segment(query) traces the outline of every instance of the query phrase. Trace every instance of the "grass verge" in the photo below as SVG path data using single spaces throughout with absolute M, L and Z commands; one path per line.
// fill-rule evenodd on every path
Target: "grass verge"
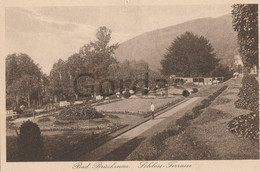
M 167 148 L 164 141 L 173 136 L 177 136 L 182 133 L 186 131 L 185 130 L 189 125 L 189 121 L 194 119 L 198 117 L 202 112 L 202 110 L 209 106 L 213 100 L 221 94 L 227 87 L 226 85 L 213 93 L 202 101 L 199 105 L 195 106 L 191 111 L 187 111 L 184 116 L 177 120 L 176 122 L 177 126 L 171 126 L 169 127 L 165 130 L 156 134 L 152 137 L 146 142 L 140 146 L 139 150 L 145 149 L 144 150 L 146 151 L 140 152 L 136 152 L 136 151 L 132 154 L 131 154 L 129 159 L 134 158 L 132 159 L 139 160 L 155 160 L 159 158 L 165 151 Z M 198 141 L 194 142 L 189 143 L 194 146 L 197 146 L 202 144 L 195 144 L 200 142 Z M 204 154 L 200 156 L 205 158 L 206 153 L 201 152 Z M 201 146 L 199 147 L 205 151 L 207 150 L 202 148 L 206 146 Z

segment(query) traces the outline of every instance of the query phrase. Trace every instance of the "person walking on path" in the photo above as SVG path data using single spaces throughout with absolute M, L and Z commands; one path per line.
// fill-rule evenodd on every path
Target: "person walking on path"
M 151 109 L 152 115 L 152 119 L 154 119 L 154 113 L 155 107 L 153 103 L 151 101 Z

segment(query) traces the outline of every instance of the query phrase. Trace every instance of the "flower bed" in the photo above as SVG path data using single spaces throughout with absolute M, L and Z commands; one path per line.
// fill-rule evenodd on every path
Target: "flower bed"
M 50 118 L 46 117 L 42 118 L 39 118 L 38 122 L 40 123 L 43 122 L 47 122 L 51 121 Z
M 253 111 L 253 112 L 248 114 L 239 116 L 233 119 L 228 123 L 228 127 L 229 131 L 237 135 L 241 136 L 255 140 L 259 140 L 259 84 L 255 77 L 251 75 L 249 75 L 242 78 L 242 87 L 238 95 L 240 98 L 235 103 L 235 107 L 238 108 L 247 109 Z
M 103 116 L 100 112 L 96 111 L 96 109 L 88 105 L 85 105 L 81 106 L 71 106 L 61 110 L 58 114 L 55 115 L 56 120 L 57 119 L 64 120 L 85 120 L 89 119 L 102 118 Z
M 66 125 L 74 123 L 74 121 L 67 120 L 63 121 L 65 120 L 56 120 L 52 123 L 56 125 Z
M 242 87 L 238 95 L 240 98 L 235 103 L 235 107 L 238 108 L 247 109 L 255 112 L 259 112 L 259 84 L 257 80 L 256 80 L 254 76 L 249 75 L 242 78 Z
M 107 117 L 108 115 L 108 117 L 116 119 L 119 118 L 117 115 L 110 114 L 106 114 Z
M 238 135 L 255 140 L 258 140 L 259 138 L 259 115 L 255 113 L 249 113 L 251 114 L 243 115 L 239 116 L 231 120 L 228 124 L 228 128 L 230 132 L 235 134 Z
M 252 111 L 254 112 L 244 115 L 243 115 L 236 117 L 229 122 L 227 127 L 231 133 L 241 136 L 255 140 L 259 140 L 259 88 L 259 84 L 255 77 L 251 75 L 248 75 L 243 77 L 242 82 L 242 87 L 238 95 L 240 98 L 235 103 L 235 107 L 238 108 L 247 109 Z
M 67 128 L 69 127 L 62 128 L 58 127 L 60 128 L 52 128 L 54 127 L 50 128 L 42 128 L 41 131 L 83 131 L 96 130 L 100 130 L 105 128 L 106 127 L 92 126 L 87 126 L 83 128 L 75 127 L 71 127 Z

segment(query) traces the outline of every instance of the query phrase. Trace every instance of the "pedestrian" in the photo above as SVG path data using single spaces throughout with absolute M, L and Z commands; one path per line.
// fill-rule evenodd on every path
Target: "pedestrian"
M 152 119 L 154 119 L 154 113 L 155 107 L 153 103 L 151 101 L 151 109 L 152 115 Z

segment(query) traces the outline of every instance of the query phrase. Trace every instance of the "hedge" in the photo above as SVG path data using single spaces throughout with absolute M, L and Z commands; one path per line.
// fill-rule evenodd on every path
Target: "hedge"
M 214 102 L 215 98 L 219 96 L 228 86 L 224 86 L 218 90 L 203 100 L 202 100 L 200 104 L 196 106 L 192 109 L 192 113 L 187 113 L 181 118 L 176 121 L 177 124 L 182 127 L 185 127 L 189 125 L 188 122 L 190 120 L 197 118 L 202 112 L 201 110 L 209 106 L 212 102 L 213 100 Z
M 242 80 L 242 87 L 238 95 L 240 98 L 235 103 L 235 107 L 239 108 L 246 109 L 256 112 L 259 112 L 259 84 L 255 77 L 250 75 L 246 75 L 248 76 L 244 76 Z
M 192 111 L 188 111 L 185 115 L 177 120 L 176 123 L 179 127 L 178 129 L 171 129 L 165 130 L 159 133 L 158 133 L 151 138 L 150 142 L 154 149 L 157 150 L 158 156 L 164 151 L 165 146 L 166 145 L 162 142 L 169 137 L 177 135 L 186 129 L 186 128 L 189 124 L 189 121 L 194 119 L 198 117 L 202 112 L 201 110 L 209 106 L 213 100 L 221 94 L 228 86 L 224 86 L 215 92 L 207 98 L 202 101 L 201 104 L 198 105 L 193 108 Z
M 236 117 L 229 122 L 227 127 L 231 133 L 255 140 L 259 140 L 259 84 L 255 77 L 251 75 L 247 75 L 243 77 L 242 82 L 242 86 L 238 95 L 240 98 L 235 103 L 235 107 L 249 110 L 253 111 L 253 112 Z

